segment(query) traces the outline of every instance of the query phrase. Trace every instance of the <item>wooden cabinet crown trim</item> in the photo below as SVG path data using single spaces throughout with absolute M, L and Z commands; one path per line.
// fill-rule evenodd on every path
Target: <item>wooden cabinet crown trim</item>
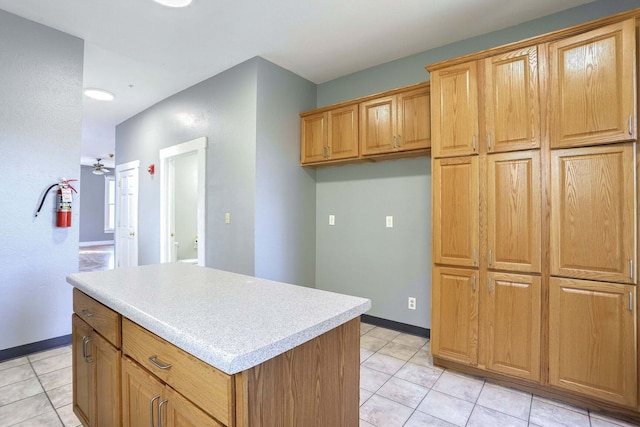
M 640 18 L 640 7 L 629 11 L 623 12 L 592 21 L 529 38 L 477 52 L 424 66 L 427 71 L 432 72 L 451 66 L 482 59 L 539 44 L 548 43 L 597 29 L 604 26 L 616 23 L 632 18 L 636 19 Z
M 397 88 L 387 91 L 377 93 L 353 99 L 338 103 L 325 106 L 312 110 L 300 113 L 299 114 L 300 118 L 302 118 L 317 114 L 360 103 L 366 101 L 384 96 L 388 96 L 407 91 L 416 89 L 427 88 L 430 86 L 430 82 L 426 81 L 406 86 Z

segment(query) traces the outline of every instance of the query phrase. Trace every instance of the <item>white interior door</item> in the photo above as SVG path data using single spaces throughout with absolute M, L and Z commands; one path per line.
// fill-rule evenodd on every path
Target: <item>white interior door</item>
M 139 161 L 136 161 L 116 166 L 117 195 L 116 206 L 116 238 L 115 245 L 116 267 L 129 267 L 138 265 L 138 191 Z

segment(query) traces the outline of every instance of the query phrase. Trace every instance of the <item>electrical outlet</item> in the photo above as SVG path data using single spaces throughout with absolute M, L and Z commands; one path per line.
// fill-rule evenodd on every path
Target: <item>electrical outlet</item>
M 412 310 L 416 310 L 416 298 L 412 297 L 409 297 L 408 300 L 408 309 Z
M 230 221 L 231 217 L 230 213 L 225 213 L 225 222 L 226 224 L 230 224 Z
M 331 214 L 329 216 L 329 224 L 330 226 L 334 226 L 335 224 L 335 215 Z
M 393 228 L 393 216 L 386 216 L 386 227 L 389 228 Z

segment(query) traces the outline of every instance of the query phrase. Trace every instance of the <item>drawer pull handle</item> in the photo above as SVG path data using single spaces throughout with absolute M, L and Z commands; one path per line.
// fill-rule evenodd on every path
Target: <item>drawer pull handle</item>
M 87 347 L 89 343 L 93 341 L 93 339 L 87 336 L 83 336 L 83 357 L 86 363 L 92 363 L 93 359 L 89 353 L 88 355 Z
M 93 317 L 94 315 L 94 313 L 93 313 L 87 309 L 82 309 L 81 311 L 84 316 L 89 317 Z
M 162 427 L 162 415 L 161 410 L 162 412 L 162 408 L 167 402 L 168 404 L 168 399 L 160 402 L 158 406 L 158 427 Z
M 148 361 L 156 367 L 163 370 L 170 369 L 172 366 L 172 364 L 168 364 L 164 365 L 160 363 L 157 359 L 158 356 L 156 355 L 152 355 L 154 356 L 149 357 Z
M 155 427 L 154 422 L 153 423 L 154 417 L 153 402 L 161 397 L 159 396 L 161 395 L 157 395 L 150 400 L 150 427 Z

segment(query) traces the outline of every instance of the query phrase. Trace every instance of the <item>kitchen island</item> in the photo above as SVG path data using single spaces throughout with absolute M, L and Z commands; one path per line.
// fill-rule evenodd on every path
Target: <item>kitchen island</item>
M 74 368 L 74 411 L 85 425 L 142 426 L 152 425 L 237 426 L 357 426 L 359 394 L 359 316 L 371 307 L 369 300 L 181 263 L 172 263 L 69 275 L 67 280 L 74 288 L 73 349 Z

